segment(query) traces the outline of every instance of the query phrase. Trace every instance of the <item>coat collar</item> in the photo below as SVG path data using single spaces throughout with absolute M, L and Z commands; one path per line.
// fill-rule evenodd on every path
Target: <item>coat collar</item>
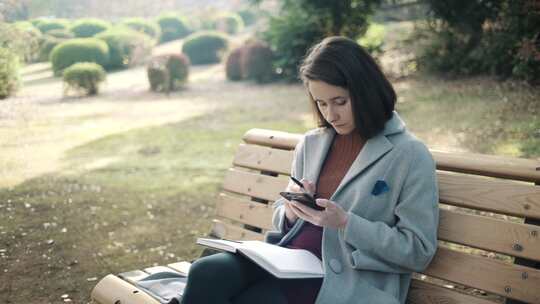
M 351 181 L 373 163 L 393 148 L 393 144 L 388 140 L 387 136 L 394 134 L 400 133 L 405 131 L 405 124 L 395 110 L 392 116 L 385 124 L 383 131 L 368 140 L 338 186 L 332 197 L 333 198 Z M 329 150 L 336 132 L 333 128 L 327 128 L 321 130 L 320 138 L 306 146 L 306 158 L 313 161 L 310 166 L 306 167 L 305 177 L 309 180 L 316 181 L 322 168 L 324 161 Z

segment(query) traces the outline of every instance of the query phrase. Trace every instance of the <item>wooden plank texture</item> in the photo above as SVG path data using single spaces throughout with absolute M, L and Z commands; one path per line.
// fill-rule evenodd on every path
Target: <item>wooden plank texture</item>
M 171 268 L 164 266 L 152 266 L 154 267 L 149 267 L 144 269 L 144 271 L 150 274 L 152 274 L 162 272 L 171 272 L 178 273 L 177 271 Z
M 428 267 L 423 273 L 427 275 L 464 285 L 476 288 L 529 303 L 540 303 L 540 270 L 528 267 L 511 264 L 498 260 L 476 256 L 462 252 L 455 251 L 450 249 L 439 246 L 436 255 Z
M 482 216 L 464 214 L 442 209 L 440 211 L 440 220 L 438 233 L 439 239 L 466 245 L 482 249 L 535 260 L 540 262 L 540 237 L 538 237 L 540 230 L 538 226 L 510 222 Z
M 487 155 L 481 154 L 448 152 L 430 149 L 431 152 L 437 163 L 437 168 L 441 170 L 488 176 L 508 179 L 512 179 L 531 182 L 540 182 L 540 161 L 528 159 Z
M 299 134 L 279 131 L 263 129 L 255 129 L 257 128 L 248 130 L 244 135 L 243 139 L 246 143 L 250 143 L 265 146 L 290 150 L 293 150 L 298 142 L 304 135 Z
M 438 150 L 429 149 L 437 163 L 437 168 L 441 170 L 458 172 L 525 181 L 536 183 L 540 182 L 540 161 L 536 160 L 486 155 L 480 154 L 447 152 Z M 251 129 L 244 134 L 244 141 L 247 143 L 279 148 L 286 149 L 294 149 L 298 141 L 302 138 L 301 134 L 261 129 Z
M 229 169 L 226 174 L 223 184 L 223 189 L 236 193 L 271 201 L 274 201 L 280 197 L 279 192 L 284 190 L 288 184 L 287 180 L 265 175 L 237 170 L 238 169 Z
M 234 165 L 258 170 L 274 172 L 288 175 L 290 174 L 291 166 L 293 159 L 293 151 L 289 151 L 254 145 L 240 144 L 233 161 Z
M 406 303 L 409 304 L 495 304 L 496 302 L 465 294 L 446 288 L 415 279 L 413 278 Z
M 260 203 L 238 198 L 225 194 L 221 194 L 216 204 L 216 211 L 217 215 L 223 217 L 264 229 L 272 229 L 272 224 L 271 219 L 273 210 L 271 205 Z
M 183 274 L 188 275 L 190 267 L 191 267 L 191 263 L 187 261 L 180 261 L 182 262 L 171 263 L 173 264 L 168 264 L 167 266 Z
M 213 220 L 212 234 L 219 238 L 223 238 L 235 240 L 259 240 L 264 241 L 264 234 L 258 233 L 244 229 L 235 225 L 230 224 L 216 219 Z
M 525 183 L 459 174 L 438 171 L 439 194 L 441 202 L 457 206 L 483 210 L 521 217 L 540 218 L 540 187 Z
M 133 283 L 135 283 L 140 280 L 148 276 L 149 274 L 146 272 L 139 270 L 134 270 L 128 272 L 120 273 L 118 276 L 127 281 Z
M 124 303 L 135 304 L 160 304 L 160 302 L 156 300 L 146 293 L 136 287 L 116 276 L 109 274 L 101 280 L 98 283 L 91 292 L 91 298 L 95 303 L 104 304 L 120 304 Z

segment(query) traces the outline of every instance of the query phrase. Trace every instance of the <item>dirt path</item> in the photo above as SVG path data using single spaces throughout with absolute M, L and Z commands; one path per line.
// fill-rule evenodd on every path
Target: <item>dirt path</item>
M 72 148 L 105 136 L 147 126 L 164 124 L 188 119 L 206 113 L 224 105 L 202 95 L 203 91 L 207 96 L 219 91 L 218 86 L 223 86 L 225 76 L 221 65 L 211 65 L 192 68 L 189 89 L 168 95 L 149 92 L 145 67 L 140 67 L 109 74 L 106 82 L 99 96 L 86 98 L 64 97 L 61 79 L 53 77 L 49 65 L 40 63 L 28 66 L 22 71 L 23 87 L 15 97 L 5 100 L 0 108 L 0 173 L 0 187 L 13 186 L 29 178 L 60 169 L 62 154 Z

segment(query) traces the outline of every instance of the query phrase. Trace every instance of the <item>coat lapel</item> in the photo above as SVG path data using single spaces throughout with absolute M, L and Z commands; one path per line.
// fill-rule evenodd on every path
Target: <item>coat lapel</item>
M 363 172 L 368 167 L 379 159 L 385 154 L 392 149 L 393 146 L 387 138 L 382 133 L 372 138 L 367 141 L 357 157 L 338 186 L 331 199 L 335 198 L 341 190 L 357 176 Z
M 405 125 L 395 110 L 391 119 L 386 122 L 384 130 L 380 133 L 367 141 L 357 157 L 338 186 L 331 198 L 332 201 L 346 185 L 389 151 L 393 148 L 393 144 L 388 140 L 387 136 L 398 133 L 404 132 L 405 128 Z
M 328 152 L 332 144 L 335 134 L 335 130 L 331 128 L 327 128 L 322 130 L 323 134 L 321 136 L 320 140 L 313 141 L 306 145 L 305 153 L 306 153 L 305 175 L 304 175 L 306 179 L 312 181 L 316 184 L 318 180 L 319 175 Z

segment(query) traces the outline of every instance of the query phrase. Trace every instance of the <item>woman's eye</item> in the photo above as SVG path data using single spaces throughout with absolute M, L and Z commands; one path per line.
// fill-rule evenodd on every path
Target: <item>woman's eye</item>
M 348 102 L 347 101 L 346 99 L 338 99 L 337 101 L 336 99 L 336 104 L 342 106 L 340 105 L 344 105 Z
M 321 107 L 326 107 L 327 104 L 324 102 L 317 102 L 320 108 Z

